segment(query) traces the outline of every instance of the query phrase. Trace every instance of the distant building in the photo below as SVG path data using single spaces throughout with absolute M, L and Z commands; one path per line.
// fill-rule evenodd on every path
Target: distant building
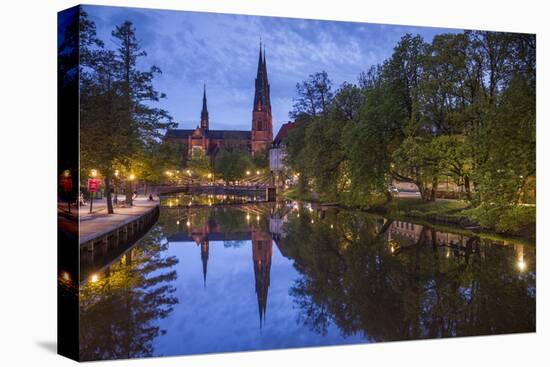
M 200 150 L 209 155 L 214 155 L 223 147 L 229 145 L 242 147 L 254 154 L 263 150 L 268 149 L 272 142 L 273 137 L 272 126 L 272 118 L 270 98 L 270 86 L 268 81 L 267 70 L 265 55 L 260 44 L 260 49 L 257 73 L 255 81 L 255 95 L 253 105 L 251 131 L 233 130 L 209 130 L 209 115 L 207 106 L 206 87 L 204 87 L 200 126 L 198 126 L 194 129 L 175 129 L 167 131 L 165 137 L 165 141 L 186 144 L 188 148 L 188 155 L 191 156 L 195 151 Z
M 288 136 L 288 131 L 295 127 L 294 123 L 289 121 L 289 122 L 283 124 L 280 129 L 272 143 L 269 152 L 269 164 L 271 172 L 283 172 L 286 168 L 285 160 L 286 154 L 282 145 L 283 140 Z

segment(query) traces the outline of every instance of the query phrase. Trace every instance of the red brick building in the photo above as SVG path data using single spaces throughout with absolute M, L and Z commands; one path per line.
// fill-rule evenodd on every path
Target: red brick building
M 175 129 L 167 131 L 165 138 L 166 141 L 176 142 L 186 144 L 188 148 L 188 154 L 192 155 L 194 151 L 201 150 L 208 155 L 214 155 L 223 147 L 229 145 L 242 147 L 254 153 L 268 149 L 273 139 L 271 106 L 270 99 L 270 86 L 268 80 L 267 70 L 265 54 L 260 46 L 257 74 L 255 81 L 255 94 L 253 104 L 251 130 L 213 130 L 209 129 L 209 117 L 207 105 L 206 90 L 204 87 L 200 126 L 193 129 Z

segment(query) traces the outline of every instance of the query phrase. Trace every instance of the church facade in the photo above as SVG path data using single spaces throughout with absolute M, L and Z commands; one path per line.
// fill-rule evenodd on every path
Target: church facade
M 247 150 L 254 154 L 263 151 L 267 151 L 273 139 L 271 106 L 270 99 L 270 86 L 268 80 L 265 52 L 260 45 L 257 73 L 255 81 L 255 90 L 252 113 L 251 130 L 211 130 L 209 127 L 209 116 L 207 104 L 206 89 L 204 86 L 200 125 L 193 129 L 175 129 L 167 131 L 165 137 L 165 141 L 186 144 L 188 148 L 188 156 L 192 155 L 199 150 L 205 152 L 209 157 L 215 155 L 218 151 L 224 147 L 239 147 Z

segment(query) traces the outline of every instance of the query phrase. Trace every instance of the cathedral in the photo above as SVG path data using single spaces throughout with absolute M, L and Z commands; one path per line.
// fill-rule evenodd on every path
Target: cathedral
M 211 156 L 215 155 L 219 150 L 225 146 L 237 146 L 248 150 L 253 154 L 258 152 L 267 150 L 272 142 L 273 138 L 272 127 L 272 119 L 270 97 L 270 88 L 268 80 L 265 54 L 260 43 L 260 48 L 257 72 L 255 83 L 255 90 L 252 114 L 251 130 L 213 130 L 209 129 L 209 115 L 207 106 L 206 87 L 204 87 L 200 123 L 195 129 L 175 129 L 167 131 L 165 139 L 167 141 L 184 144 L 188 146 L 188 157 L 198 150 L 202 151 Z

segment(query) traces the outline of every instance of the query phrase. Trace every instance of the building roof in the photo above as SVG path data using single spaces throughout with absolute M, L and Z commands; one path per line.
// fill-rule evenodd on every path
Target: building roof
M 275 146 L 279 145 L 282 141 L 282 140 L 288 136 L 288 131 L 296 126 L 295 125 L 294 123 L 289 121 L 289 122 L 283 124 L 275 137 L 273 141 L 273 145 Z
M 229 139 L 240 140 L 251 140 L 251 131 L 233 130 L 207 130 L 207 136 L 212 139 L 224 139 L 231 140 Z
M 165 135 L 166 139 L 167 138 L 184 139 L 191 135 L 194 131 L 194 129 L 171 129 L 173 130 L 168 130 Z
M 204 131 L 204 135 L 210 139 L 227 140 L 251 140 L 251 131 L 233 130 L 208 130 Z M 185 139 L 193 134 L 196 129 L 174 129 L 168 131 L 165 135 L 166 138 L 181 139 Z

